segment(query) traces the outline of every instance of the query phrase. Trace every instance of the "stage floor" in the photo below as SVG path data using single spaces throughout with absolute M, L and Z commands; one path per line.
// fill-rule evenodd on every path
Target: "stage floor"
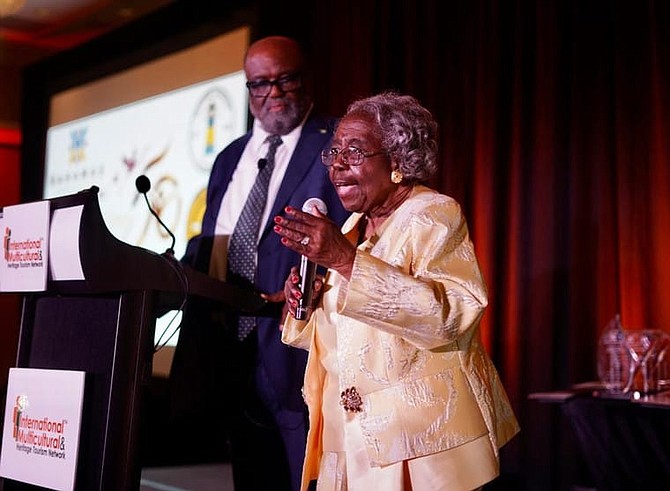
M 209 464 L 185 466 L 143 468 L 141 476 L 140 491 L 233 491 L 232 472 L 230 464 L 223 463 L 221 464 Z

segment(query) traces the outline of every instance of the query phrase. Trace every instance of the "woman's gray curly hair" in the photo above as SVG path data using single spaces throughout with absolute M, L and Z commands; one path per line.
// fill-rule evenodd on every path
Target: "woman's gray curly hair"
M 403 175 L 404 183 L 425 182 L 437 173 L 437 125 L 431 113 L 426 109 L 412 96 L 399 94 L 395 92 L 385 92 L 377 95 L 355 101 L 349 105 L 345 116 L 355 113 L 370 116 L 377 124 L 381 131 L 382 143 L 387 152 L 394 158 L 399 170 Z

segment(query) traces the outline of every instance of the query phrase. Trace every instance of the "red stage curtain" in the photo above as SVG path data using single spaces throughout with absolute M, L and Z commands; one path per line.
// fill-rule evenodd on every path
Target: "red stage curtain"
M 435 115 L 441 127 L 441 170 L 434 186 L 458 199 L 464 207 L 490 291 L 491 303 L 484 320 L 483 336 L 522 422 L 522 433 L 507 462 L 520 472 L 529 467 L 543 468 L 541 449 L 558 454 L 561 450 L 546 442 L 548 420 L 527 397 L 531 392 L 562 389 L 572 384 L 595 379 L 597 337 L 610 319 L 619 312 L 626 328 L 660 328 L 670 332 L 670 188 L 670 4 L 661 0 L 613 2 L 609 0 L 480 0 L 469 2 L 426 0 L 418 2 L 341 0 L 300 7 L 314 12 L 311 32 L 305 33 L 303 23 L 292 34 L 307 36 L 317 68 L 316 90 L 319 106 L 339 116 L 351 100 L 390 88 L 417 96 Z M 563 438 L 562 431 L 554 429 L 554 438 Z

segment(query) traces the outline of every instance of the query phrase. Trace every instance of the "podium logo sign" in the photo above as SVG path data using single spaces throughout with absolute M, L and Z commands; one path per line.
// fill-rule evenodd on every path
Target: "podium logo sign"
M 49 223 L 49 201 L 43 201 L 4 207 L 0 212 L 0 230 L 3 234 L 2 247 L 3 251 L 0 260 L 0 292 L 15 292 L 42 291 L 46 289 L 47 269 L 47 255 Z
M 64 435 L 64 431 L 68 421 L 64 419 L 60 421 L 52 421 L 47 418 L 33 418 L 26 411 L 28 407 L 28 395 L 19 395 L 16 399 L 13 414 L 13 438 L 17 444 L 16 448 L 29 454 L 33 452 L 54 458 L 60 458 L 64 459 L 66 456 L 66 440 Z
M 21 241 L 12 240 L 12 230 L 10 226 L 5 227 L 3 245 L 4 253 L 4 257 L 9 268 L 17 269 L 28 267 L 42 267 L 44 260 L 43 249 L 44 251 L 44 238 L 32 239 L 29 238 Z
M 57 490 L 74 490 L 84 387 L 84 372 L 72 371 L 12 368 L 10 372 L 0 459 L 0 476 Z

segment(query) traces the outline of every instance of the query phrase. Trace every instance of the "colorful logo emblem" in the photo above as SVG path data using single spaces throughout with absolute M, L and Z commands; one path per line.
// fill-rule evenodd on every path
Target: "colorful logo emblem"
M 24 395 L 17 396 L 13 411 L 13 436 L 14 440 L 18 440 L 21 417 L 23 413 L 29 405 L 28 396 Z
M 3 242 L 3 247 L 4 257 L 6 261 L 9 261 L 9 253 L 11 237 L 11 229 L 10 227 L 6 227 Z
M 80 162 L 86 159 L 86 143 L 87 128 L 81 128 L 83 129 L 74 130 L 70 132 L 71 144 L 69 150 L 70 155 L 69 158 L 70 162 Z

